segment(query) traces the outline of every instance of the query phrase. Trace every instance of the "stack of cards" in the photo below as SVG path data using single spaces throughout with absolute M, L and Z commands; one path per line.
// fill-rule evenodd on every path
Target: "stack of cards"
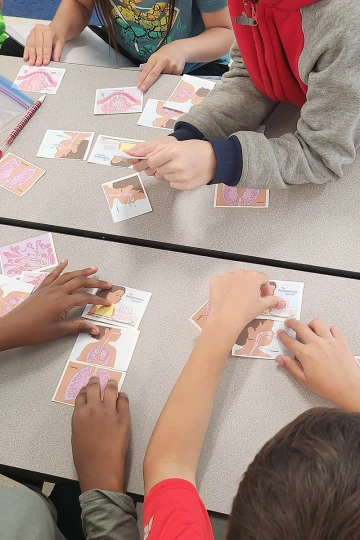
M 95 290 L 91 292 L 108 299 L 112 304 L 108 307 L 87 305 L 83 313 L 83 317 L 95 321 L 100 331 L 97 336 L 79 335 L 64 370 L 52 401 L 73 405 L 78 394 L 82 387 L 86 385 L 92 376 L 98 376 L 100 383 L 102 398 L 107 383 L 111 378 L 117 381 L 119 391 L 123 383 L 140 333 L 138 328 L 151 297 L 151 293 L 122 286 L 114 286 L 109 290 Z
M 300 318 L 303 291 L 304 285 L 303 283 L 281 281 L 270 281 L 271 293 L 285 300 L 286 304 L 286 308 L 268 310 L 252 321 L 246 326 L 238 338 L 232 349 L 232 355 L 251 358 L 275 358 L 279 355 L 292 355 L 283 346 L 276 337 L 279 330 L 286 330 L 290 336 L 295 337 L 294 333 L 286 327 L 284 323 L 287 318 Z M 189 320 L 201 331 L 210 312 L 210 305 L 207 301 Z
M 118 167 L 132 168 L 132 165 L 127 161 L 132 158 L 126 153 L 137 144 L 145 141 L 139 140 L 105 136 L 106 135 L 99 135 L 92 150 L 91 154 L 88 160 L 89 163 Z
M 119 114 L 138 113 L 143 111 L 143 93 L 136 87 L 127 87 L 125 88 L 118 88 L 98 89 L 96 92 L 94 111 L 94 115 L 107 114 Z
M 152 207 L 139 174 L 134 172 L 133 174 L 107 183 L 101 184 L 111 213 L 112 218 L 115 223 L 123 221 L 152 211 Z
M 44 170 L 17 156 L 9 152 L 0 162 L 0 186 L 9 191 L 19 196 L 23 196 L 45 172 Z
M 21 68 L 13 84 L 13 87 L 24 91 L 48 94 L 56 94 L 66 70 L 67 69 L 48 67 L 41 67 L 24 65 Z

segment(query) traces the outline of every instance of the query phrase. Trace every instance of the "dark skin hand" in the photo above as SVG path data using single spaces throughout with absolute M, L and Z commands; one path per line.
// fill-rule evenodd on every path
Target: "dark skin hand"
M 128 450 L 130 422 L 128 396 L 123 392 L 118 393 L 118 383 L 114 380 L 110 380 L 106 387 L 103 402 L 101 398 L 100 386 L 98 377 L 92 377 L 87 386 L 82 389 L 76 399 L 72 422 L 72 441 L 73 457 L 82 492 L 88 491 L 92 489 L 99 489 L 116 492 L 124 492 L 124 480 L 126 455 Z
M 104 281 L 91 277 L 98 271 L 96 267 L 61 274 L 69 262 L 64 260 L 46 277 L 38 289 L 27 299 L 12 311 L 0 320 L 0 351 L 17 347 L 33 345 L 52 340 L 69 334 L 88 333 L 94 335 L 99 333 L 98 327 L 89 321 L 81 320 L 65 320 L 66 314 L 75 307 L 90 304 L 109 306 L 110 302 L 106 299 L 81 290 L 91 288 L 110 289 L 112 285 Z

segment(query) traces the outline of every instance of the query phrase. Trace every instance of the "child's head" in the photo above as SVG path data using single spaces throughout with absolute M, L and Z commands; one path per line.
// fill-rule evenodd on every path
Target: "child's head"
M 308 411 L 301 415 L 277 434 L 262 448 L 248 468 L 240 484 L 239 489 L 234 501 L 229 523 L 227 540 L 357 540 L 360 536 L 360 414 L 343 412 L 337 409 L 316 408 Z

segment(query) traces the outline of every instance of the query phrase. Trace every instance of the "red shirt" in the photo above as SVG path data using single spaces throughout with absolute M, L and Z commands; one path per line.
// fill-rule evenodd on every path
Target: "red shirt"
M 168 479 L 154 486 L 146 497 L 144 503 L 144 540 L 214 540 L 211 524 L 205 507 L 196 489 L 190 482 L 180 479 Z

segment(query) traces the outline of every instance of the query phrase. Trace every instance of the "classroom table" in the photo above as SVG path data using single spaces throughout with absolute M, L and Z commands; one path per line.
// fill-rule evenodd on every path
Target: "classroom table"
M 138 114 L 93 116 L 93 110 L 96 88 L 136 85 L 138 73 L 130 70 L 121 70 L 62 64 L 67 70 L 57 94 L 48 96 L 44 105 L 12 146 L 11 151 L 45 169 L 46 173 L 29 192 L 20 198 L 5 190 L 0 190 L 1 215 L 4 222 L 22 221 L 24 225 L 38 224 L 54 228 L 59 232 L 65 232 L 65 227 L 89 235 L 107 238 L 113 237 L 137 243 L 169 244 L 174 250 L 184 247 L 201 250 L 213 250 L 237 255 L 244 260 L 252 257 L 266 263 L 273 261 L 284 261 L 295 268 L 303 269 L 303 265 L 312 265 L 328 268 L 334 273 L 359 272 L 360 251 L 357 247 L 360 230 L 357 201 L 360 164 L 359 157 L 353 166 L 347 168 L 343 181 L 322 186 L 305 185 L 271 192 L 269 209 L 239 208 L 213 208 L 215 186 L 205 186 L 194 192 L 179 192 L 170 188 L 168 184 L 142 175 L 153 208 L 153 212 L 117 224 L 113 223 L 101 184 L 130 174 L 128 169 L 109 167 L 71 160 L 42 159 L 35 157 L 47 129 L 84 130 L 106 135 L 140 139 L 150 139 L 171 133 L 167 130 L 137 126 Z M 293 106 L 281 106 L 268 120 L 266 133 L 270 138 L 295 129 L 298 112 Z M 163 75 L 145 95 L 145 104 L 148 98 L 167 99 L 178 82 L 180 77 Z M 21 59 L 1 58 L 1 73 L 11 79 L 15 78 L 22 63 Z
M 98 276 L 114 283 L 153 292 L 150 302 L 139 328 L 141 333 L 123 387 L 130 397 L 132 424 L 128 491 L 143 494 L 142 463 L 146 447 L 159 414 L 198 337 L 198 331 L 187 319 L 208 299 L 208 283 L 211 277 L 240 267 L 238 262 L 128 245 L 106 241 L 53 234 L 58 259 L 69 258 L 71 270 L 98 264 Z M 242 474 L 261 446 L 285 424 L 310 407 L 322 405 L 327 403 L 303 388 L 272 360 L 229 359 L 222 376 L 210 425 L 199 465 L 198 487 L 208 509 L 226 514 L 230 512 L 232 500 Z M 75 479 L 76 475 L 72 461 L 70 439 L 71 406 L 51 402 L 52 397 L 76 338 L 71 336 L 49 344 L 5 352 L 0 355 L 1 392 L 0 397 L 0 464 L 60 478 Z M 305 282 L 302 314 L 305 322 L 322 315 L 329 324 L 341 324 L 355 354 L 360 352 L 360 336 L 357 323 L 357 282 L 349 279 L 260 266 L 251 266 L 269 273 L 270 278 Z M 0 246 L 29 238 L 38 234 L 37 230 L 0 226 Z M 251 267 L 246 264 L 240 264 L 245 270 Z

